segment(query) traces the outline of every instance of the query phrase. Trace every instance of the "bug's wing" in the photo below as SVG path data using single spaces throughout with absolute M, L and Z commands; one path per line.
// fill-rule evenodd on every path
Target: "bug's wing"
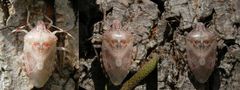
M 187 58 L 188 64 L 190 68 L 194 75 L 195 79 L 199 81 L 201 83 L 205 83 L 208 79 L 214 69 L 214 67 L 216 59 L 216 55 L 215 50 L 213 44 L 212 47 L 207 47 L 206 51 L 203 51 L 202 54 L 203 54 L 205 55 L 200 55 L 201 53 L 198 53 L 196 50 L 196 48 L 192 48 L 194 47 L 190 44 L 187 44 L 188 48 L 187 49 Z M 204 60 L 205 63 L 202 66 L 199 61 L 200 60 Z M 201 56 L 203 57 L 200 57 Z
M 43 86 L 48 80 L 52 73 L 54 69 L 56 49 L 57 37 L 46 28 L 44 22 L 42 21 L 38 21 L 37 25 L 29 32 L 24 36 L 24 41 L 23 56 L 24 68 L 29 78 L 31 83 L 36 87 L 43 87 Z
M 103 43 L 102 48 L 102 55 L 103 65 L 107 74 L 111 81 L 114 85 L 120 85 L 127 75 L 129 71 L 129 69 L 131 62 L 131 53 L 130 51 L 126 53 L 127 54 L 121 54 L 118 52 L 113 52 L 112 48 L 107 48 L 108 46 Z M 124 56 L 121 56 L 119 56 L 123 58 L 116 57 L 116 54 L 122 55 Z M 120 64 L 120 66 L 118 65 L 116 64 Z M 124 55 L 126 55 L 125 57 Z
M 30 54 L 32 53 L 25 53 L 24 58 L 24 67 L 25 71 L 26 71 L 31 83 L 36 87 L 43 87 L 44 85 L 48 80 L 54 70 L 54 66 L 55 62 L 53 58 L 54 57 L 49 57 L 45 60 L 44 60 L 41 62 L 42 61 L 35 58 L 37 57 L 32 57 L 34 56 Z M 40 69 L 37 67 L 39 63 L 44 63 L 43 64 L 43 66 L 40 66 L 44 68 Z
M 32 55 L 28 52 L 24 52 L 26 53 L 22 53 L 24 54 L 23 57 L 24 67 L 23 65 L 25 72 L 26 70 L 26 74 L 29 76 L 31 76 L 31 73 L 33 73 L 33 69 L 34 69 L 37 62 L 34 60 L 33 59 Z

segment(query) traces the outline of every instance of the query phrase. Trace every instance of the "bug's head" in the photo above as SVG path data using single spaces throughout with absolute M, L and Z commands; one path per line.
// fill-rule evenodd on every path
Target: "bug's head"
M 119 31 L 120 30 L 122 26 L 120 21 L 116 19 L 115 21 L 114 19 L 112 25 L 111 30 L 116 31 L 114 30 Z
M 209 47 L 216 39 L 216 38 L 215 34 L 207 30 L 206 29 L 206 28 L 203 23 L 197 23 L 194 28 L 195 29 L 191 31 L 187 36 L 187 41 L 189 41 L 194 47 L 198 48 L 202 48 Z
M 44 22 L 40 20 L 38 21 L 37 22 L 35 29 L 35 30 L 39 31 L 43 31 L 47 30 Z

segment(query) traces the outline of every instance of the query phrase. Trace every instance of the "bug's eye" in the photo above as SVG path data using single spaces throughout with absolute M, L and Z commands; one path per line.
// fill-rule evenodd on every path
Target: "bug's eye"
M 210 41 L 206 40 L 202 42 L 205 44 L 209 44 L 209 42 Z
M 207 47 L 211 45 L 212 43 L 212 42 L 208 40 L 204 40 L 206 41 L 203 41 L 204 45 Z
M 196 40 L 193 42 L 196 44 L 200 43 L 200 41 Z
M 108 40 L 108 44 L 109 43 L 111 47 L 114 47 L 117 41 L 115 40 Z
M 124 45 L 127 43 L 126 40 L 121 40 L 120 42 Z
M 51 45 L 47 42 L 44 42 L 43 45 L 44 47 L 49 48 L 50 46 Z
M 190 43 L 194 45 L 196 44 L 196 41 L 194 40 L 190 40 Z
M 32 45 L 33 46 L 39 46 L 41 44 L 37 42 L 33 42 Z
M 111 40 L 111 43 L 114 45 L 117 41 L 118 40 Z

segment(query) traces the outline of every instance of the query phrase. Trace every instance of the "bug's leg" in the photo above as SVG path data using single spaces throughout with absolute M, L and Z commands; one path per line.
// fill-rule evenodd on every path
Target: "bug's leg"
M 101 57 L 100 56 L 98 53 L 97 48 L 101 48 L 100 45 L 93 45 L 93 48 L 95 55 L 93 59 L 94 60 Z
M 27 30 L 21 29 L 27 26 L 22 26 L 12 31 L 11 32 L 10 34 L 17 32 L 23 32 L 27 34 L 29 32 Z
M 64 66 L 64 61 L 63 61 L 65 57 L 66 57 L 65 52 L 70 52 L 70 51 L 63 47 L 56 47 L 59 52 L 60 50 L 61 54 L 62 52 L 61 57 L 57 57 L 59 58 L 57 62 L 56 60 L 57 65 L 56 63 L 56 68 L 58 72 L 59 72 L 62 77 L 65 77 L 65 75 L 63 71 L 62 70 Z
M 17 32 L 21 32 L 28 33 L 28 31 L 23 29 L 24 27 L 25 29 L 26 25 L 22 25 L 24 26 L 21 26 L 17 28 L 12 31 L 11 32 L 10 34 Z M 33 28 L 29 22 L 30 12 L 28 8 L 27 9 L 27 21 L 26 22 L 28 27 L 31 29 Z
M 99 45 L 93 45 L 93 49 L 96 56 L 94 56 L 93 60 L 98 59 L 96 58 L 100 58 L 99 54 L 98 53 L 97 48 L 101 48 L 100 47 Z M 91 43 L 94 44 L 96 42 L 98 42 L 94 37 L 94 36 L 91 37 L 87 40 L 91 40 Z M 98 44 L 99 43 L 97 43 L 97 44 Z
M 90 43 L 101 42 L 102 40 L 102 35 L 98 34 L 97 34 L 93 36 L 92 36 L 86 40 L 90 40 L 92 42 Z
M 94 48 L 94 53 L 97 55 L 92 59 L 95 60 L 96 58 L 100 58 L 100 57 L 96 48 L 94 46 L 93 50 Z
M 26 70 L 25 65 L 23 60 L 24 58 L 23 59 L 24 54 L 22 54 L 19 56 L 19 60 L 17 60 L 18 65 L 20 65 L 19 68 L 20 66 L 19 70 L 18 75 L 19 77 L 22 72 L 26 72 Z
M 69 53 L 70 53 L 70 50 L 66 49 L 68 48 L 62 47 L 57 47 L 57 50 L 62 51 Z
M 62 51 L 68 53 L 72 56 L 77 57 L 77 55 L 72 52 L 68 49 L 64 47 L 57 47 L 57 50 Z
M 48 30 L 51 26 L 55 26 L 53 24 L 53 22 L 48 16 L 44 15 L 46 19 L 50 22 L 48 26 L 47 27 Z
M 54 34 L 59 33 L 64 33 L 71 37 L 73 39 L 75 39 L 72 35 L 67 32 L 56 26 L 52 25 L 52 27 L 53 27 L 60 30 L 61 31 L 55 31 L 51 32 Z
M 59 30 L 60 31 L 54 31 L 53 34 L 60 33 L 65 33 L 69 36 L 74 39 L 74 37 L 70 34 L 66 32 L 68 31 L 65 31 L 62 29 L 54 25 L 53 26 L 53 22 L 48 16 L 44 15 L 46 19 L 47 19 L 51 22 L 50 23 L 47 28 L 50 29 L 48 28 L 53 27 Z
M 86 40 L 90 40 L 93 45 L 94 52 L 96 56 L 92 59 L 95 59 L 100 57 L 100 55 L 98 53 L 97 48 L 101 48 L 100 44 L 101 44 L 102 39 L 102 35 L 98 34 L 94 35 Z M 98 44 L 96 45 L 93 44 Z
M 55 66 L 56 70 L 62 75 L 60 76 L 66 77 L 66 75 L 63 71 L 64 67 L 66 67 L 68 65 L 72 66 L 70 67 L 75 67 L 75 63 L 76 64 L 74 60 L 78 58 L 78 56 L 74 53 L 75 52 L 68 49 L 69 48 L 61 47 L 57 47 L 57 50 L 63 54 L 60 54 L 61 56 L 56 63 L 57 63 L 57 66 Z
M 28 8 L 27 9 L 27 25 L 30 29 L 34 29 L 33 28 L 29 22 L 30 12 Z
M 17 32 L 23 32 L 27 34 L 29 32 L 26 30 L 13 30 L 11 33 L 11 34 Z
M 47 25 L 48 30 L 50 27 L 53 27 L 59 30 L 60 31 L 54 31 L 53 34 L 60 33 L 64 33 L 68 35 L 69 36 L 74 39 L 74 37 L 73 36 L 62 29 L 54 25 L 53 26 L 53 22 L 48 16 L 44 15 L 46 19 L 48 19 L 50 22 L 48 26 Z

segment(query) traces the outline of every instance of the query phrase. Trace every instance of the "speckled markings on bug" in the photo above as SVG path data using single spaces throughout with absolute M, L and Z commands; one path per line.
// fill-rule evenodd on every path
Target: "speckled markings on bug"
M 200 23 L 197 23 L 194 29 L 187 35 L 186 42 L 186 48 L 187 58 L 188 64 L 195 78 L 198 82 L 203 83 L 207 82 L 207 81 L 209 77 L 212 73 L 214 69 L 215 63 L 217 59 L 217 50 L 216 52 L 217 46 L 217 39 L 216 35 L 212 32 L 208 31 L 204 25 L 205 24 L 198 22 Z

